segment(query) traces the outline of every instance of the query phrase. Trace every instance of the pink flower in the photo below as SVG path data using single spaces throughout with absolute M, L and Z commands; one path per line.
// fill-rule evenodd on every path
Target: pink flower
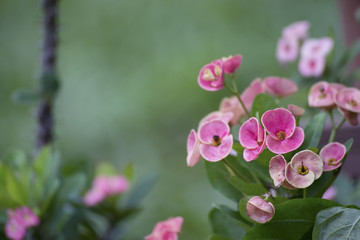
M 284 37 L 297 39 L 297 40 L 306 38 L 308 33 L 308 29 L 310 28 L 310 25 L 308 21 L 297 21 L 299 22 L 295 22 L 288 26 L 284 28 L 282 34 Z
M 15 213 L 19 219 L 21 219 L 23 224 L 26 228 L 39 225 L 40 221 L 38 217 L 33 212 L 29 207 L 23 206 L 24 207 L 17 208 Z
M 321 76 L 324 71 L 325 67 L 325 60 L 326 56 L 331 50 L 333 46 L 333 40 L 330 38 L 323 38 L 319 39 L 307 39 L 304 43 L 301 50 L 301 56 L 298 67 L 301 74 L 305 77 L 310 77 L 312 76 L 317 77 Z
M 339 111 L 341 112 L 352 125 L 357 125 L 358 123 L 358 114 L 360 111 L 360 90 L 359 90 L 355 88 L 342 88 L 337 94 L 335 98 L 335 102 L 338 106 Z
M 93 182 L 92 187 L 85 195 L 83 199 L 84 204 L 89 207 L 94 206 L 98 204 L 108 197 L 108 196 L 115 195 L 122 193 L 128 190 L 130 184 L 128 180 L 124 177 L 120 175 L 110 176 L 100 175 L 95 178 Z
M 234 113 L 233 114 L 233 116 L 230 121 L 230 122 L 232 125 L 236 125 L 241 117 L 245 116 L 245 113 L 239 101 L 236 96 L 234 96 L 229 98 L 227 97 L 223 98 L 220 104 L 220 111 L 225 113 L 230 112 Z
M 221 90 L 224 86 L 223 87 L 224 80 L 224 76 L 223 65 L 221 60 L 216 60 L 211 63 L 204 66 L 201 70 L 198 77 L 198 82 L 201 88 L 202 88 L 208 91 L 216 91 Z
M 287 181 L 293 186 L 297 188 L 306 188 L 309 186 L 317 179 L 322 175 L 323 169 L 323 163 L 320 156 L 309 150 L 304 150 L 295 154 L 292 159 L 287 165 L 285 172 L 285 176 Z
M 207 115 L 200 121 L 199 126 L 209 121 L 214 120 L 221 120 L 227 123 L 228 123 L 234 118 L 234 114 L 231 110 L 230 112 L 230 108 L 229 107 L 228 111 L 216 111 L 212 112 Z
M 266 144 L 269 150 L 274 153 L 278 154 L 282 154 L 290 152 L 300 147 L 304 140 L 304 132 L 302 128 L 296 127 L 296 123 L 295 118 L 289 110 L 282 108 L 276 108 L 278 109 L 269 110 L 262 115 L 261 121 L 265 129 L 269 134 L 266 138 Z
M 289 104 L 288 107 L 289 111 L 296 117 L 300 117 L 305 113 L 305 109 L 299 106 L 293 104 Z
M 255 196 L 250 199 L 247 203 L 246 210 L 249 217 L 256 222 L 261 223 L 265 223 L 271 220 L 275 213 L 275 209 L 272 203 L 266 201 L 260 197 L 259 196 Z
M 262 153 L 265 148 L 266 144 L 265 139 L 266 137 L 265 132 L 262 128 L 258 120 L 254 117 L 252 117 L 242 124 L 239 131 L 239 139 L 240 143 L 245 149 L 243 153 L 243 155 L 244 159 L 248 162 L 254 160 L 258 157 L 260 153 Z
M 299 48 L 297 39 L 292 37 L 285 37 L 283 36 L 278 40 L 276 52 L 276 56 L 278 60 L 281 64 L 284 64 L 292 62 L 296 60 L 298 56 L 298 48 Z
M 200 142 L 200 153 L 202 157 L 206 160 L 213 162 L 219 161 L 226 157 L 230 152 L 232 148 L 233 141 L 233 137 L 230 133 L 230 129 L 229 125 L 224 122 L 220 120 L 212 120 L 214 121 L 207 122 L 200 126 L 198 135 Z
M 187 163 L 188 167 L 192 167 L 193 166 L 201 159 L 200 150 L 199 145 L 200 147 L 200 141 L 195 130 L 191 130 L 187 141 Z
M 341 160 L 343 159 L 346 153 L 346 148 L 343 144 L 336 142 L 331 142 L 322 148 L 319 154 L 323 162 L 323 171 L 331 171 L 340 167 L 342 164 Z
M 167 221 L 158 222 L 155 226 L 151 234 L 145 237 L 145 240 L 176 240 L 178 239 L 178 235 L 181 231 L 181 229 L 183 222 L 183 218 L 181 217 L 177 217 L 173 218 L 169 218 Z
M 228 58 L 224 57 L 221 59 L 223 63 L 223 71 L 228 74 L 233 74 L 241 64 L 242 60 L 242 55 L 238 55 L 232 56 L 230 55 Z
M 292 81 L 288 79 L 284 78 L 276 77 L 268 77 L 264 79 L 263 84 L 265 91 L 270 94 L 273 95 L 281 97 L 286 97 L 291 95 L 297 92 L 298 88 L 296 84 Z
M 258 79 L 253 80 L 249 87 L 245 89 L 241 95 L 241 98 L 244 103 L 244 104 L 248 111 L 249 110 L 250 110 L 252 106 L 252 104 L 254 100 L 257 95 L 265 92 L 263 85 L 260 78 L 256 78 Z
M 283 183 L 285 180 L 285 171 L 287 163 L 285 159 L 282 155 L 277 155 L 272 158 L 271 159 L 269 163 L 269 173 L 274 182 L 274 186 L 277 187 L 278 187 L 283 184 Z
M 319 81 L 321 82 L 318 82 L 312 86 L 309 92 L 308 99 L 308 103 L 310 107 L 314 107 L 329 108 L 333 107 L 335 104 L 334 100 L 336 92 L 336 87 L 332 87 L 330 83 L 323 81 Z
M 14 240 L 21 240 L 25 237 L 26 231 L 26 227 L 20 222 L 15 218 L 11 218 L 6 222 L 5 229 L 5 233 L 8 238 Z
M 14 210 L 8 210 L 7 215 L 8 213 L 8 220 L 5 226 L 5 233 L 8 238 L 15 240 L 20 240 L 24 238 L 26 233 L 26 229 L 29 227 L 35 226 L 39 225 L 40 221 L 38 217 L 33 212 L 29 207 L 25 206 L 18 208 Z
M 323 199 L 334 200 L 336 198 L 337 192 L 336 188 L 333 186 L 332 186 L 328 188 L 325 192 L 322 197 Z

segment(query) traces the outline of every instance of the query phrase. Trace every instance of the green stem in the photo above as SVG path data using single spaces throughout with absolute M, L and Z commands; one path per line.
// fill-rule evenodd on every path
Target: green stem
M 240 96 L 234 79 L 233 75 L 230 75 L 231 80 L 232 82 L 233 88 L 230 88 L 224 81 L 224 87 L 229 90 L 232 94 L 236 96 L 241 105 L 244 110 L 244 111 L 248 118 L 252 117 L 251 116 L 246 107 L 245 106 L 245 105 Z
M 340 123 L 335 127 L 335 124 L 332 123 L 332 129 L 331 134 L 329 139 L 329 143 L 334 141 L 336 134 L 339 128 L 343 125 L 346 120 L 345 116 Z M 329 115 L 332 117 L 329 119 L 333 119 L 332 116 L 333 115 Z M 333 120 L 332 121 L 333 123 Z
M 307 196 L 307 188 L 304 188 L 303 191 L 303 198 L 305 199 Z

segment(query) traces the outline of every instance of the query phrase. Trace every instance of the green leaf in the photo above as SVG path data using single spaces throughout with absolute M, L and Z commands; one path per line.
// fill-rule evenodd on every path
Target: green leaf
M 9 168 L 6 172 L 6 188 L 8 192 L 11 197 L 17 204 L 22 205 L 29 205 L 28 202 L 28 197 L 27 192 L 24 185 L 21 184 L 15 177 L 13 173 Z
M 151 189 L 155 183 L 157 176 L 154 174 L 143 178 L 133 187 L 132 188 L 130 194 L 127 198 L 124 204 L 125 209 L 126 208 L 131 208 L 136 207 L 139 203 L 148 193 Z
M 307 124 L 304 130 L 305 134 L 305 139 L 301 147 L 301 149 L 306 149 L 314 147 L 318 147 L 323 131 L 326 118 L 326 114 L 325 112 L 321 112 L 317 114 L 307 123 Z
M 7 187 L 0 187 L 0 208 L 11 208 L 16 206 L 16 204 L 13 200 L 11 196 L 9 194 L 7 190 Z M 6 186 L 7 182 L 7 178 L 8 172 L 12 170 L 5 166 L 0 162 L 0 186 Z
M 251 116 L 255 116 L 258 114 L 259 116 L 263 116 L 261 115 L 268 110 L 278 108 L 279 106 L 273 97 L 267 94 L 263 93 L 256 96 L 253 102 L 251 112 Z
M 209 240 L 231 240 L 233 239 L 224 236 L 218 235 L 214 235 L 210 237 Z
M 130 181 L 133 180 L 134 176 L 134 165 L 135 164 L 131 163 L 127 165 L 126 165 L 123 171 L 123 175 Z
M 240 164 L 240 165 L 249 170 L 249 171 L 254 173 L 260 178 L 266 182 L 271 183 L 272 181 L 272 180 L 269 174 L 268 166 L 266 167 L 258 162 L 257 160 L 249 162 L 247 162 L 243 159 L 242 155 L 238 155 L 238 161 Z
M 13 92 L 11 97 L 12 101 L 16 103 L 27 104 L 31 104 L 36 102 L 40 100 L 41 99 L 41 95 L 36 91 L 28 89 L 20 89 Z
M 234 186 L 241 192 L 245 195 L 261 195 L 267 192 L 269 192 L 269 190 L 265 188 L 260 184 L 256 183 L 248 183 L 244 181 L 238 177 L 234 176 L 231 176 L 229 180 L 230 183 Z
M 205 167 L 208 178 L 210 183 L 214 189 L 221 193 L 228 198 L 234 201 L 234 202 L 238 202 L 241 197 L 243 197 L 243 195 L 230 181 L 230 180 L 232 176 L 229 172 L 227 168 L 225 166 L 222 161 L 216 162 L 212 162 L 204 161 L 205 163 Z
M 339 206 L 339 204 L 335 202 L 324 199 L 314 198 L 309 198 L 307 199 L 294 199 L 283 202 L 275 206 L 275 214 L 272 220 L 264 224 L 258 224 L 245 234 L 243 240 L 255 240 L 276 239 L 280 240 L 285 239 L 298 240 L 307 239 L 314 224 L 317 213 L 322 210 L 331 207 Z
M 102 162 L 98 164 L 96 168 L 96 174 L 94 175 L 116 175 L 117 173 L 116 169 L 114 167 L 111 163 L 107 162 Z
M 233 137 L 236 142 L 239 142 L 239 130 L 241 126 L 242 125 L 238 124 L 234 126 L 231 126 L 231 133 L 233 136 Z M 236 150 L 235 148 L 234 150 Z
M 360 239 L 360 210 L 351 208 L 339 207 L 332 207 L 321 211 L 317 214 L 315 224 L 313 231 L 312 239 L 317 240 L 337 240 L 341 239 L 348 240 L 356 240 Z
M 229 214 L 225 212 L 227 211 L 231 211 L 236 212 L 234 211 L 229 209 L 223 210 L 225 209 L 224 205 L 222 210 L 217 207 L 213 208 L 210 212 L 209 214 L 209 218 L 212 228 L 213 233 L 222 236 L 227 237 L 234 240 L 243 238 L 242 237 L 246 232 L 246 228 L 250 227 L 249 226 L 243 222 L 238 220 L 235 216 L 238 216 L 241 220 L 241 216 L 237 213 Z

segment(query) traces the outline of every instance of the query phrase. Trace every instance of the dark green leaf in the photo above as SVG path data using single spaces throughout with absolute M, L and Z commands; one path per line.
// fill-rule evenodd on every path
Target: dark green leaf
M 333 208 L 328 208 L 321 211 L 317 214 L 315 224 L 313 231 L 312 240 L 337 240 L 341 239 L 348 240 L 356 240 L 360 239 L 360 210 L 351 208 L 339 207 L 331 207 Z
M 238 177 L 234 176 L 231 176 L 229 180 L 230 180 L 230 184 L 231 183 L 241 192 L 245 195 L 261 195 L 267 192 L 269 192 L 269 190 L 265 188 L 260 184 L 256 183 L 248 183 L 244 181 Z
M 267 110 L 274 109 L 279 107 L 277 103 L 276 105 L 275 99 L 271 96 L 267 94 L 263 93 L 256 96 L 253 102 L 251 112 L 251 116 L 255 116 L 258 114 L 259 117 L 261 117 L 263 113 L 267 111 Z
M 24 188 L 27 186 L 22 185 L 16 178 L 13 173 L 9 168 L 6 172 L 6 188 L 8 192 L 11 197 L 17 204 L 22 205 L 29 205 L 28 200 L 27 189 Z
M 313 147 L 318 147 L 318 145 L 322 135 L 325 122 L 326 118 L 326 114 L 325 112 L 321 112 L 317 114 L 307 123 L 307 124 L 304 130 L 305 134 L 305 139 L 301 147 L 301 149 L 307 149 Z
M 214 235 L 210 237 L 209 240 L 233 240 L 233 239 L 223 236 L 219 235 Z
M 154 174 L 143 178 L 133 187 L 124 204 L 125 209 L 126 208 L 132 208 L 136 207 L 139 203 L 148 193 L 151 189 L 155 183 L 157 176 Z
M 255 160 L 256 161 L 247 162 L 243 159 L 242 155 L 238 155 L 238 161 L 240 164 L 240 165 L 249 170 L 249 171 L 254 173 L 260 178 L 264 181 L 270 183 L 272 182 L 272 180 L 269 174 L 268 166 L 266 167 L 261 164 Z M 265 158 L 264 159 L 265 161 Z
M 323 199 L 315 198 L 309 199 L 294 199 L 286 201 L 275 206 L 275 214 L 272 220 L 265 224 L 256 224 L 254 228 L 247 232 L 243 239 L 244 240 L 252 240 L 256 239 L 258 240 L 273 239 L 284 240 L 282 239 L 300 240 L 304 239 L 304 237 L 308 235 L 314 224 L 317 212 L 330 207 L 339 206 L 339 204 L 335 202 Z

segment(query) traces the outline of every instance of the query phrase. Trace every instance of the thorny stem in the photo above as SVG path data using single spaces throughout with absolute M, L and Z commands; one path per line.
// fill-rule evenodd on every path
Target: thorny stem
M 44 15 L 43 20 L 43 25 L 44 35 L 42 51 L 41 82 L 40 90 L 43 96 L 38 108 L 37 117 L 37 141 L 36 145 L 38 150 L 53 141 L 54 121 L 53 112 L 53 103 L 57 88 L 50 94 L 47 93 L 48 89 L 49 81 L 53 81 L 49 83 L 57 86 L 56 73 L 56 59 L 58 34 L 57 21 L 58 11 L 57 7 L 59 0 L 42 0 L 42 6 Z
M 238 89 L 234 79 L 234 75 L 232 74 L 231 73 L 230 77 L 233 87 L 234 88 L 231 88 L 227 85 L 226 85 L 225 81 L 224 84 L 225 88 L 229 90 L 232 94 L 236 96 L 248 118 L 252 117 L 251 116 L 246 107 L 245 106 L 244 102 L 242 100 L 238 91 Z

